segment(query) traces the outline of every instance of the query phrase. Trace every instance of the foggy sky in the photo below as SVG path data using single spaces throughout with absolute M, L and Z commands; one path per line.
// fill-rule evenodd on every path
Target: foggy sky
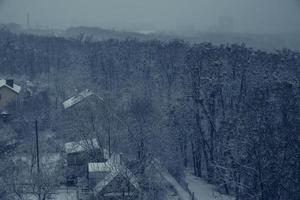
M 66 28 L 70 26 L 77 26 L 81 25 L 90 26 L 97 26 L 107 28 L 135 30 L 180 30 L 184 29 L 193 30 L 215 30 L 222 29 L 222 19 L 225 19 L 225 26 L 229 24 L 232 30 L 236 32 L 267 33 L 300 32 L 300 5 L 299 0 L 0 0 L 0 23 L 8 23 L 13 22 L 26 25 L 26 14 L 30 12 L 30 23 L 32 27 L 38 26 L 42 28 Z

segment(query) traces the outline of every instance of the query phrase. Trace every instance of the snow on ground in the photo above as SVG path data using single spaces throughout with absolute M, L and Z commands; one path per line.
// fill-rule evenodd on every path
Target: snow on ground
M 75 200 L 79 199 L 77 197 L 76 189 L 75 188 L 71 188 L 67 189 L 66 187 L 62 187 L 62 188 L 57 189 L 54 194 L 51 195 L 51 200 Z M 38 198 L 36 196 L 32 195 L 27 195 L 25 199 L 30 200 L 38 200 Z
M 178 194 L 180 196 L 181 200 L 191 200 L 191 197 L 189 193 L 183 189 L 183 188 L 171 174 L 166 171 L 167 170 L 162 169 L 161 172 L 162 176 L 172 185 Z
M 188 183 L 188 187 L 190 191 L 194 193 L 195 197 L 195 200 L 234 200 L 235 198 L 233 197 L 221 194 L 219 192 L 215 191 L 215 187 L 212 185 L 208 184 L 200 178 L 193 175 L 192 174 L 190 171 L 186 171 L 186 182 Z
M 52 195 L 53 200 L 77 200 L 76 189 L 68 189 L 70 190 L 64 189 L 62 189 L 64 188 L 57 190 L 53 196 Z

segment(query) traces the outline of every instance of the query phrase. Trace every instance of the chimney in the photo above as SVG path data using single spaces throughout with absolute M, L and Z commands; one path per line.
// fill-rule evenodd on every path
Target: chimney
M 7 79 L 6 81 L 6 85 L 7 85 L 12 88 L 14 87 L 14 80 L 12 79 Z

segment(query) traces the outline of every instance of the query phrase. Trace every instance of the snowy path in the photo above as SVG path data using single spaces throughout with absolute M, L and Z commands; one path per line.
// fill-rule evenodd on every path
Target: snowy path
M 215 191 L 215 187 L 212 185 L 206 183 L 205 181 L 201 180 L 201 178 L 193 176 L 190 172 L 187 171 L 186 174 L 186 182 L 188 183 L 188 187 L 190 191 L 194 193 L 195 197 L 195 200 L 234 200 L 234 197 L 229 196 L 218 193 L 220 192 Z
M 182 200 L 191 200 L 191 197 L 189 193 L 183 189 L 183 188 L 177 181 L 174 177 L 169 174 L 169 172 L 165 172 L 165 171 L 164 169 L 161 173 L 164 178 L 172 185 Z

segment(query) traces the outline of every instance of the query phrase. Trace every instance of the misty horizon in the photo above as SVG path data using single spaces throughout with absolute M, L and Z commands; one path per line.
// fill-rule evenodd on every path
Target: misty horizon
M 250 1 L 230 0 L 226 1 L 210 0 L 204 0 L 200 1 L 192 0 L 183 1 L 175 0 L 155 0 L 151 1 L 141 0 L 129 0 L 125 1 L 113 0 L 50 0 L 26 0 L 22 1 L 18 0 L 2 0 L 0 3 L 0 23 L 16 23 L 27 27 L 27 14 L 29 14 L 29 23 L 31 28 L 47 28 L 62 29 L 74 26 L 90 26 L 122 30 L 139 31 L 184 31 L 188 32 L 203 31 L 229 32 L 248 33 L 296 33 L 300 31 L 300 27 L 298 23 L 300 20 L 300 10 L 299 1 L 295 0 L 289 0 L 284 2 L 280 0 L 258 0 Z

